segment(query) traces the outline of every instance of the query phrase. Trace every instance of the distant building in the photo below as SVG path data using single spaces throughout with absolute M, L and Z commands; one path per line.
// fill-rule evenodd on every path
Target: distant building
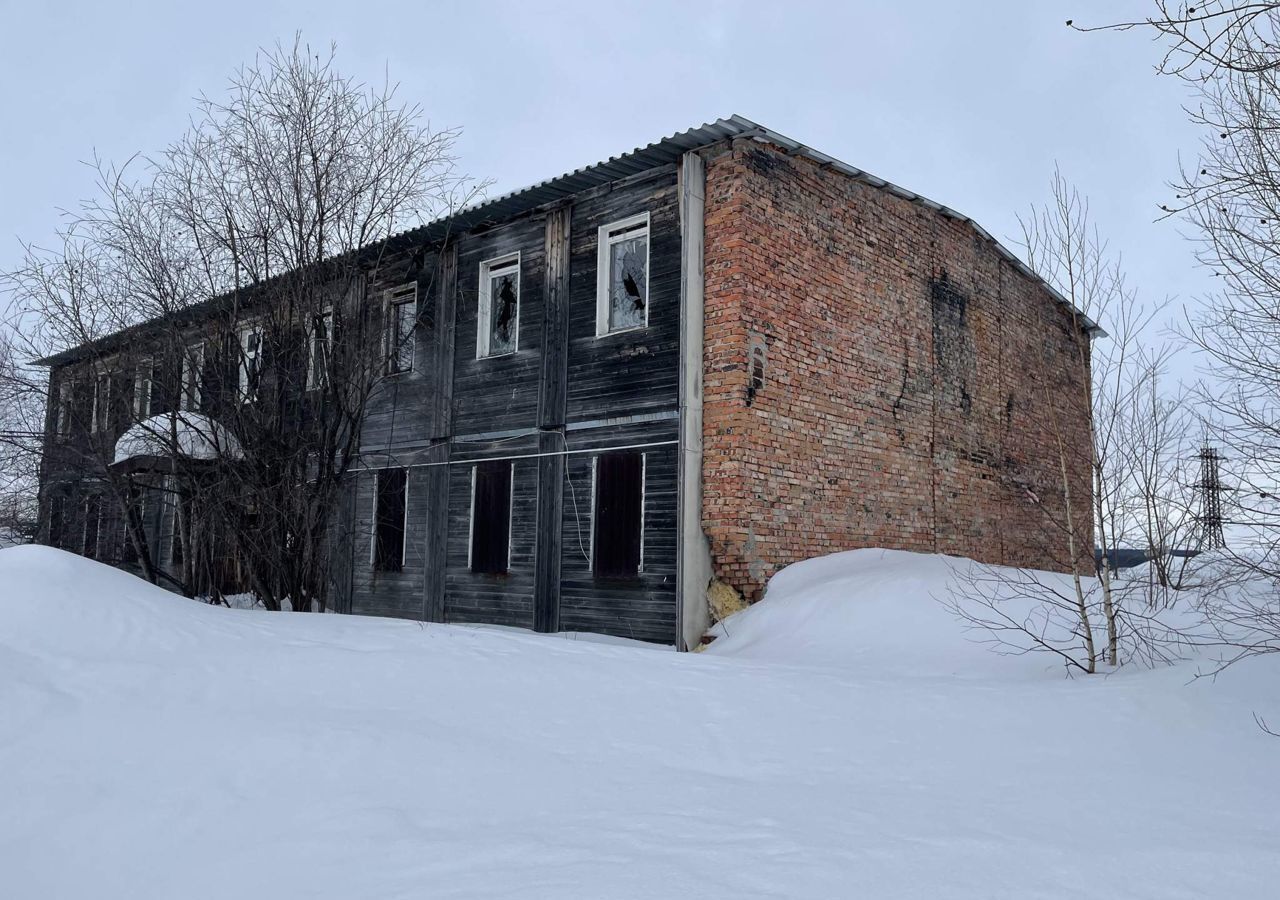
M 347 612 L 606 633 L 691 646 L 708 624 L 706 590 L 714 577 L 756 600 L 774 571 L 806 557 L 867 546 L 968 555 L 985 561 L 1062 568 L 1066 554 L 1042 507 L 1061 491 L 1059 435 L 1065 442 L 1080 522 L 1088 522 L 1088 404 L 1072 354 L 1079 320 L 1059 297 L 986 232 L 960 214 L 735 115 L 478 205 L 450 220 L 401 235 L 368 280 L 365 299 L 392 329 L 415 337 L 395 359 L 364 420 L 363 468 L 348 484 L 349 547 L 334 606 Z M 128 567 L 118 511 L 76 472 L 76 447 L 117 440 L 133 421 L 184 407 L 216 420 L 235 376 L 208 380 L 205 366 L 150 368 L 132 384 L 94 379 L 78 347 L 44 360 L 51 370 L 41 533 L 45 541 Z M 136 504 L 156 561 L 174 566 L 177 502 L 144 484 Z M 62 415 L 78 403 L 93 429 L 67 428 Z M 108 352 L 143 357 L 152 351 L 122 337 Z M 261 362 L 252 341 L 215 351 Z

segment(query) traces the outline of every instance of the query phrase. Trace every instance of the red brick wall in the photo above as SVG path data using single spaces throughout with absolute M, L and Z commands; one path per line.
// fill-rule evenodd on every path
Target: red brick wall
M 758 142 L 743 141 L 708 159 L 705 262 L 704 528 L 710 540 L 716 574 L 755 601 L 770 575 L 793 561 L 840 550 L 871 546 L 966 555 L 990 562 L 1064 569 L 1068 553 L 1055 523 L 1063 521 L 1057 434 L 1068 446 L 1077 520 L 1087 522 L 1088 409 L 1067 312 L 968 224 Z M 749 402 L 750 346 L 762 340 L 766 348 L 765 385 Z

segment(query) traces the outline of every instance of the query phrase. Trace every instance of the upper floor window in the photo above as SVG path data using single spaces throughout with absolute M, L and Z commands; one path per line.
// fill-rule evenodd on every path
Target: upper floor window
M 409 284 L 393 289 L 388 296 L 386 340 L 387 362 L 387 371 L 392 374 L 412 371 L 415 346 L 415 326 L 417 314 L 417 284 Z
M 646 326 L 648 322 L 650 216 L 646 212 L 600 227 L 598 234 L 597 301 L 597 336 Z
M 261 325 L 252 324 L 240 328 L 239 340 L 240 361 L 238 379 L 239 396 L 242 402 L 251 402 L 257 399 L 261 372 L 261 360 L 263 335 Z
M 150 360 L 143 360 L 138 365 L 135 372 L 133 395 L 133 411 L 135 419 L 140 420 L 147 418 L 151 413 L 152 397 L 153 365 Z
M 59 437 L 67 437 L 70 433 L 73 414 L 74 392 L 74 385 L 69 379 L 59 383 L 58 390 L 58 398 L 55 423 L 56 433 Z
M 480 269 L 477 350 L 477 358 L 499 356 L 515 352 L 518 348 L 518 336 L 520 285 L 520 255 L 519 252 L 483 262 Z
M 105 432 L 109 427 L 111 419 L 110 411 L 111 395 L 111 378 L 109 374 L 103 373 L 96 376 L 94 383 L 92 416 L 91 417 L 91 432 Z
M 325 387 L 328 383 L 333 336 L 333 313 L 331 309 L 327 309 L 313 317 L 309 340 L 307 379 L 307 390 L 314 390 Z
M 205 344 L 197 343 L 186 348 L 182 362 L 181 409 L 189 411 L 199 411 L 202 406 L 203 374 L 205 358 Z

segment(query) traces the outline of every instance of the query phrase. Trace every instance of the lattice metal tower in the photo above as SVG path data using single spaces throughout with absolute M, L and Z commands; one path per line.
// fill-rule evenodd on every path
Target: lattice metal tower
M 1215 448 L 1205 445 L 1198 453 L 1200 464 L 1200 477 L 1197 487 L 1200 505 L 1200 534 L 1199 549 L 1204 550 L 1218 549 L 1225 547 L 1225 539 L 1223 530 L 1222 495 L 1223 490 L 1220 473 L 1220 465 L 1223 458 Z

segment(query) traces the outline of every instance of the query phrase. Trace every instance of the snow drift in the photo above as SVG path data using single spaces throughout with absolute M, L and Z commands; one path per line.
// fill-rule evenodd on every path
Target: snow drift
M 1043 662 L 1009 664 L 972 645 L 935 602 L 951 562 L 935 557 L 863 551 L 800 564 L 778 575 L 765 602 L 729 620 L 708 654 L 683 654 L 487 629 L 344 617 L 226 610 L 181 599 L 112 569 L 46 548 L 18 547 L 0 553 L 0 893 L 16 898 L 427 897 L 665 898 L 694 892 L 701 897 L 1271 897 L 1280 874 L 1276 834 L 1280 744 L 1255 728 L 1251 712 L 1274 710 L 1280 659 L 1248 660 L 1215 681 L 1191 681 L 1194 665 L 1070 681 Z

